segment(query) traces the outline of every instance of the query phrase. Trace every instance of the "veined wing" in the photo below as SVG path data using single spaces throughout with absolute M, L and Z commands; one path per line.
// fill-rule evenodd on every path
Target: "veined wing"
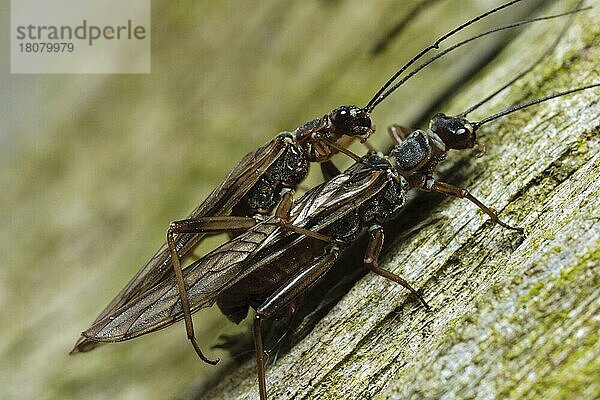
M 248 231 L 222 245 L 192 264 L 183 271 L 192 312 L 212 305 L 220 293 L 260 268 L 267 268 L 280 257 L 287 257 L 286 248 L 290 248 L 304 240 L 316 240 L 311 238 L 288 231 L 276 225 L 272 216 Z M 350 168 L 348 172 L 314 188 L 303 196 L 291 210 L 292 221 L 299 226 L 311 226 L 313 230 L 322 230 L 365 202 L 385 187 L 387 180 L 385 172 L 373 170 L 363 166 Z M 176 282 L 173 277 L 168 277 L 150 290 L 146 291 L 119 309 L 97 322 L 82 335 L 92 341 L 109 342 L 126 340 L 164 328 L 183 318 L 180 298 Z M 297 265 L 300 270 L 304 265 Z
M 131 301 L 104 318 L 99 320 L 81 335 L 95 342 L 111 342 L 127 340 L 138 336 L 164 328 L 183 318 L 182 308 L 177 285 L 174 277 L 168 277 L 149 290 L 144 292 Z M 227 242 L 195 262 L 183 271 L 190 302 L 190 308 L 192 312 L 212 305 L 219 293 L 243 271 L 247 266 L 246 260 L 274 230 L 280 229 L 278 225 L 264 223 L 256 226 L 247 232 Z
M 243 158 L 210 194 L 205 201 L 192 211 L 188 218 L 224 215 L 228 214 L 231 210 L 256 183 L 269 167 L 282 155 L 288 143 L 284 135 L 279 135 L 278 137 Z M 105 308 L 95 320 L 94 325 L 158 283 L 173 276 L 170 252 L 165 242 L 155 254 L 135 275 L 119 293 Z M 183 234 L 176 237 L 176 245 L 178 253 L 182 258 L 189 254 L 202 239 L 205 235 Z M 85 352 L 97 347 L 98 343 L 88 340 L 83 336 L 77 342 L 72 352 Z
M 356 163 L 350 167 L 342 174 L 334 178 L 328 182 L 309 191 L 297 202 L 291 213 L 291 224 L 306 228 L 316 231 L 323 229 L 371 199 L 388 184 L 387 169 L 374 169 L 369 164 Z
M 356 212 L 357 208 L 372 200 L 380 192 L 385 189 L 389 182 L 387 170 L 375 169 L 368 164 L 356 163 L 347 169 L 343 174 L 339 175 L 309 191 L 297 201 L 290 213 L 290 221 L 292 225 L 308 229 L 315 232 L 320 232 L 339 221 L 348 215 Z M 296 235 L 290 240 L 291 233 L 284 229 L 277 229 L 271 233 L 254 253 L 248 255 L 247 265 L 252 265 L 251 269 L 245 270 L 230 283 L 229 287 L 240 281 L 257 269 L 266 268 L 276 262 L 279 257 L 289 257 L 286 250 L 300 245 L 306 241 L 305 247 L 312 247 L 310 241 L 317 240 L 303 235 Z M 296 269 L 302 269 L 304 265 L 298 265 Z M 265 223 L 271 222 L 270 218 Z

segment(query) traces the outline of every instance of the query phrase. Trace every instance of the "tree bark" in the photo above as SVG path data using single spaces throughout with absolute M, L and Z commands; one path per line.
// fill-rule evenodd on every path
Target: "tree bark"
M 453 155 L 441 172 L 444 180 L 468 187 L 473 194 L 498 211 L 502 219 L 525 228 L 525 237 L 489 223 L 488 218 L 465 200 L 447 199 L 431 208 L 420 194 L 408 208 L 413 212 L 425 202 L 420 229 L 408 236 L 394 239 L 381 266 L 401 275 L 422 291 L 433 310 L 428 312 L 402 288 L 371 273 L 359 281 L 298 345 L 266 371 L 269 397 L 275 399 L 542 398 L 598 398 L 600 394 L 599 300 L 600 296 L 600 229 L 598 223 L 600 208 L 600 155 L 598 89 L 544 103 L 494 122 L 480 131 L 480 139 L 489 149 L 483 158 L 475 158 L 473 153 Z M 476 112 L 476 116 L 486 116 L 510 104 L 598 81 L 600 19 L 596 9 L 577 16 L 556 50 L 526 77 Z M 442 108 L 458 112 L 487 94 L 534 61 L 561 29 L 563 22 L 526 29 L 494 61 Z M 213 389 L 197 398 L 258 398 L 253 359 L 227 376 Z

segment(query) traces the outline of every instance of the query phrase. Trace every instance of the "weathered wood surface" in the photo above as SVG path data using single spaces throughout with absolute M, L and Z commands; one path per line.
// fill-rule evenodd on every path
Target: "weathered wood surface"
M 598 223 L 600 207 L 600 109 L 597 90 L 574 97 L 561 99 L 521 113 L 482 130 L 480 136 L 489 151 L 481 160 L 465 154 L 454 156 L 444 174 L 450 182 L 458 182 L 501 212 L 501 217 L 526 228 L 526 238 L 487 223 L 487 217 L 467 203 L 456 200 L 446 201 L 431 211 L 436 220 L 410 237 L 395 241 L 382 265 L 400 274 L 422 290 L 434 311 L 428 312 L 402 288 L 370 274 L 355 285 L 309 335 L 266 372 L 270 396 L 275 399 L 314 399 L 501 398 L 588 399 L 600 397 L 600 344 L 598 340 L 600 297 L 600 227 Z M 600 19 L 595 11 L 578 18 L 557 51 L 522 82 L 475 114 L 484 116 L 503 105 L 599 80 Z M 535 59 L 540 42 L 549 43 L 561 26 L 555 23 L 553 29 L 535 28 L 525 31 L 501 56 L 443 109 L 460 111 Z M 201 398 L 257 398 L 253 366 L 251 362 Z
M 226 359 L 220 367 L 202 367 L 185 339 L 182 325 L 126 344 L 111 345 L 74 358 L 66 355 L 77 335 L 162 241 L 168 221 L 182 217 L 204 197 L 236 159 L 275 135 L 344 102 L 363 104 L 398 64 L 454 25 L 499 3 L 495 1 L 401 1 L 389 0 L 374 5 L 362 1 L 334 2 L 153 2 L 153 60 L 151 76 L 5 76 L 9 140 L 1 162 L 0 253 L 2 268 L 0 299 L 0 397 L 15 399 L 76 399 L 204 397 L 205 381 L 223 380 L 206 398 L 257 397 L 253 360 L 232 371 Z M 396 227 L 409 229 L 408 220 L 425 227 L 401 238 L 391 237 L 386 265 L 421 287 L 435 311 L 426 314 L 403 290 L 370 275 L 358 282 L 309 335 L 267 372 L 271 398 L 437 397 L 443 393 L 456 398 L 497 394 L 558 393 L 597 392 L 598 350 L 597 292 L 598 200 L 598 108 L 596 91 L 553 102 L 486 129 L 482 139 L 490 148 L 486 157 L 454 156 L 442 173 L 450 181 L 468 186 L 511 221 L 528 227 L 526 240 L 485 223 L 486 218 L 468 204 L 420 195 Z M 410 124 L 501 48 L 507 36 L 499 35 L 437 64 L 375 111 L 376 146 L 385 146 L 384 126 L 392 122 Z M 598 80 L 598 12 L 579 17 L 558 51 L 528 78 L 475 117 L 511 102 Z M 486 69 L 443 110 L 459 111 L 520 69 L 551 42 L 560 25 L 553 22 L 528 30 Z M 196 316 L 198 335 L 207 348 L 228 325 L 218 313 L 203 312 Z M 368 51 L 392 27 L 424 3 L 421 13 L 377 57 Z M 471 32 L 528 15 L 541 1 L 526 1 L 524 6 L 478 25 Z M 561 0 L 552 10 L 568 8 Z

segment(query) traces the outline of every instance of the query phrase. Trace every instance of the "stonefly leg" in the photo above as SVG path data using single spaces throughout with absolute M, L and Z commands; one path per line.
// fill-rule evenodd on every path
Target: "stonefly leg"
M 176 249 L 175 238 L 177 234 L 188 233 L 210 233 L 229 232 L 233 230 L 246 229 L 250 228 L 257 223 L 255 219 L 250 217 L 208 217 L 199 219 L 191 219 L 176 221 L 171 223 L 167 232 L 167 241 L 171 254 L 173 269 L 179 292 L 186 329 L 187 337 L 199 357 L 205 362 L 214 365 L 218 363 L 219 359 L 213 360 L 209 359 L 204 355 L 199 346 L 196 339 L 190 309 L 190 304 L 181 266 L 181 261 Z
M 467 189 L 454 186 L 450 184 L 436 181 L 432 185 L 430 190 L 462 199 L 467 199 L 473 203 L 488 215 L 493 223 L 496 223 L 504 228 L 514 230 L 523 233 L 524 229 L 521 227 L 513 227 L 501 221 L 496 213 L 472 195 Z
M 260 398 L 262 400 L 267 400 L 265 372 L 265 367 L 264 350 L 261 332 L 261 321 L 275 316 L 285 307 L 294 300 L 322 277 L 334 264 L 338 257 L 339 252 L 335 249 L 331 249 L 314 261 L 298 274 L 290 279 L 265 300 L 261 306 L 256 309 L 256 313 L 253 325 L 253 332 L 257 361 L 257 368 Z
M 378 266 L 379 257 L 384 241 L 384 231 L 382 226 L 375 224 L 370 229 L 370 235 L 371 235 L 364 258 L 364 265 L 376 274 L 401 285 L 408 290 L 418 298 L 427 310 L 430 310 L 430 307 L 424 299 L 406 280 L 399 276 Z

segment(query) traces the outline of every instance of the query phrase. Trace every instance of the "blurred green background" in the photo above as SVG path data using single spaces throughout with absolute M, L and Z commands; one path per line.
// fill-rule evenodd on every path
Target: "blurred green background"
M 152 1 L 152 74 L 143 75 L 10 75 L 7 29 L 2 29 L 0 88 L 0 186 L 0 398 L 7 399 L 155 399 L 183 397 L 189 387 L 215 378 L 228 362 L 227 358 L 217 367 L 205 367 L 194 355 L 181 325 L 130 342 L 105 346 L 85 355 L 67 356 L 78 336 L 163 241 L 169 221 L 182 218 L 200 202 L 240 157 L 284 130 L 292 130 L 305 121 L 320 116 L 341 104 L 365 104 L 379 86 L 409 57 L 457 24 L 502 2 L 489 0 L 425 0 L 393 1 L 324 0 L 318 1 L 202 1 Z M 371 144 L 384 149 L 389 143 L 384 128 L 392 122 L 415 125 L 458 83 L 489 61 L 510 35 L 496 35 L 444 59 L 407 84 L 373 113 L 378 130 Z M 231 325 L 213 309 L 196 314 L 197 335 L 207 350 Z M 517 20 L 551 1 L 530 0 L 476 26 L 470 33 L 504 22 Z M 7 28 L 10 13 L 8 1 L 0 4 L 0 15 Z M 388 35 L 385 49 L 373 53 Z M 315 173 L 307 185 L 319 181 Z M 227 354 L 207 351 L 223 358 Z M 200 253 L 216 243 L 212 240 Z

